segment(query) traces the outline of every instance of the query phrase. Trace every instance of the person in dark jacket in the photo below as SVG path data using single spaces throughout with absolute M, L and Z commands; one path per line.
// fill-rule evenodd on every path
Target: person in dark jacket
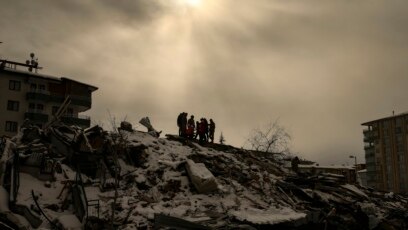
M 187 137 L 186 130 L 187 132 L 187 115 L 189 115 L 185 112 L 184 111 L 181 121 L 181 136 L 185 138 Z
M 205 142 L 208 142 L 208 133 L 209 131 L 208 126 L 208 122 L 206 118 L 203 118 L 204 134 Z
M 215 125 L 214 121 L 212 119 L 211 118 L 210 120 L 209 129 L 209 139 L 211 142 L 212 144 L 214 141 Z
M 182 117 L 184 116 L 184 113 L 183 112 L 179 114 L 177 118 L 177 125 L 179 129 L 179 136 L 182 136 L 182 130 L 181 132 L 182 128 L 181 130 Z
M 193 139 L 197 139 L 199 136 L 199 130 L 200 122 L 198 121 L 196 121 L 196 126 L 195 127 L 196 131 L 195 135 Z
M 296 173 L 298 173 L 298 166 L 300 162 L 299 158 L 297 156 L 293 158 L 292 159 L 291 164 L 292 170 Z
M 201 144 L 205 143 L 206 139 L 206 124 L 203 117 L 202 119 L 201 117 L 200 122 L 198 127 L 199 143 Z

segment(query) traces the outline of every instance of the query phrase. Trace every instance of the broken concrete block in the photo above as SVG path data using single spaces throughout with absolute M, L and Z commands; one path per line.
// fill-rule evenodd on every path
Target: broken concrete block
M 147 128 L 148 129 L 148 133 L 153 136 L 158 138 L 160 135 L 162 131 L 158 132 L 159 131 L 155 130 L 151 124 L 150 119 L 147 117 L 145 117 L 143 118 L 138 122 Z
M 191 160 L 187 160 L 187 162 L 186 167 L 190 178 L 195 187 L 198 191 L 200 193 L 207 193 L 212 191 L 217 190 L 218 185 L 215 178 L 211 172 L 207 169 L 203 163 L 195 163 L 195 162 Z
M 69 214 L 71 215 L 63 215 L 59 217 L 58 218 L 57 220 L 58 226 L 62 227 L 62 229 L 76 230 L 80 230 L 82 229 L 82 225 L 81 223 L 75 215 Z
M 45 187 L 50 188 L 51 186 L 51 182 L 50 181 L 46 181 L 44 184 Z
M 126 121 L 122 121 L 120 124 L 120 129 L 123 130 L 131 132 L 133 132 L 132 124 Z

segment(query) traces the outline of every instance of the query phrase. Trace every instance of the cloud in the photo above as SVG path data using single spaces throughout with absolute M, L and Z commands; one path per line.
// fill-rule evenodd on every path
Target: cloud
M 404 112 L 407 108 L 405 87 L 408 83 L 408 44 L 408 32 L 405 28 L 408 17 L 406 1 L 394 0 L 390 2 L 375 0 L 368 2 L 330 1 L 313 0 L 308 2 L 261 0 L 255 1 L 237 0 L 204 0 L 202 8 L 192 9 L 183 8 L 173 0 L 69 1 L 42 0 L 30 2 L 12 1 L 0 9 L 2 34 L 0 49 L 0 55 L 23 61 L 32 50 L 39 58 L 45 73 L 65 76 L 99 86 L 90 114 L 97 120 L 106 120 L 108 109 L 119 118 L 127 116 L 129 121 L 136 122 L 143 116 L 149 115 L 157 128 L 169 132 L 176 132 L 175 117 L 182 111 L 213 118 L 217 124 L 217 134 L 222 130 L 229 144 L 240 146 L 253 128 L 278 118 L 290 131 L 294 139 L 294 150 L 308 157 L 329 163 L 333 159 L 339 161 L 353 152 L 363 159 L 362 122 L 388 115 L 391 111 Z

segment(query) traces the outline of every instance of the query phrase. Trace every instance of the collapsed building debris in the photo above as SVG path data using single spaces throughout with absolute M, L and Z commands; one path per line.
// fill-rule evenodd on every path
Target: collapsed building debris
M 405 229 L 408 225 L 408 216 L 405 211 L 408 205 L 408 197 L 398 194 L 389 194 L 356 185 L 347 184 L 343 176 L 334 174 L 320 174 L 316 175 L 295 173 L 285 168 L 280 157 L 268 154 L 209 143 L 202 146 L 195 142 L 170 135 L 165 139 L 145 132 L 135 131 L 127 124 L 116 133 L 109 133 L 97 126 L 85 129 L 53 123 L 45 131 L 31 125 L 24 128 L 19 135 L 2 143 L 0 157 L 0 226 L 7 226 L 12 229 L 48 228 L 63 229 L 67 228 L 102 229 L 114 228 L 121 229 L 158 229 L 165 228 L 188 229 L 270 229 L 272 225 L 274 229 Z
M 153 128 L 153 126 L 151 124 L 149 117 L 145 117 L 143 118 L 138 122 L 147 128 L 148 129 L 148 133 L 153 136 L 155 137 L 159 137 L 162 131 L 160 131 L 160 132 Z
M 203 163 L 195 163 L 191 160 L 187 160 L 186 168 L 190 178 L 194 186 L 200 194 L 201 193 L 208 193 L 216 190 L 218 186 L 218 185 L 215 178 L 212 174 L 205 166 Z

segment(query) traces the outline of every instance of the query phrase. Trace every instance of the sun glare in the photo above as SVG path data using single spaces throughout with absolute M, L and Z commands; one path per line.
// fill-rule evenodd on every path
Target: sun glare
M 190 6 L 197 7 L 201 4 L 202 0 L 183 0 L 186 2 L 184 3 Z
M 178 0 L 179 4 L 180 4 L 190 7 L 195 7 L 195 8 L 200 6 L 202 4 L 202 0 Z

